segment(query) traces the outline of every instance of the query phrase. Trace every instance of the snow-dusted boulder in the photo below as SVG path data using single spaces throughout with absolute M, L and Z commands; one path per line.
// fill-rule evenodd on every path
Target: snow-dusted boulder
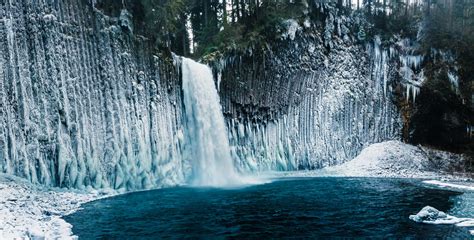
M 430 206 L 425 206 L 420 212 L 415 215 L 409 215 L 409 219 L 419 223 L 434 224 L 454 224 L 459 227 L 467 227 L 469 228 L 474 227 L 474 219 L 470 218 L 459 218 L 445 213 L 434 208 Z
M 422 151 L 418 147 L 406 144 L 399 141 L 389 141 L 385 142 L 373 144 L 365 148 L 356 158 L 339 166 L 331 167 L 327 169 L 328 172 L 343 176 L 368 177 L 420 177 L 425 168 L 425 165 L 428 160 Z M 427 174 L 431 176 L 435 174 Z
M 425 206 L 420 212 L 415 215 L 410 215 L 409 218 L 414 221 L 417 222 L 435 221 L 439 219 L 445 219 L 449 216 L 447 214 L 434 208 L 430 206 Z
M 356 158 L 341 165 L 325 168 L 323 174 L 342 176 L 361 177 L 397 177 L 420 178 L 437 178 L 449 173 L 451 167 L 463 161 L 463 156 L 442 151 L 434 150 L 419 146 L 415 146 L 394 140 L 370 145 L 362 150 L 362 151 Z

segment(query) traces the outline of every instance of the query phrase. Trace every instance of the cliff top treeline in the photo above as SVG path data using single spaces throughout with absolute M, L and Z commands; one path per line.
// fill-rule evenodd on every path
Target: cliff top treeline
M 425 48 L 450 49 L 465 52 L 461 48 L 471 45 L 474 32 L 474 2 L 470 0 L 443 0 L 439 1 L 429 0 L 356 0 L 348 1 L 344 0 L 326 1 L 291 0 L 125 0 L 121 1 L 113 0 L 98 0 L 96 7 L 113 16 L 119 16 L 122 10 L 128 10 L 133 16 L 135 32 L 154 40 L 160 48 L 166 48 L 181 55 L 199 57 L 215 51 L 244 50 L 251 48 L 258 48 L 278 38 L 278 34 L 285 30 L 283 24 L 284 20 L 293 19 L 302 24 L 307 18 L 316 22 L 325 20 L 325 12 L 320 10 L 326 6 L 333 6 L 339 9 L 339 14 L 363 14 L 368 22 L 368 27 L 358 34 L 369 39 L 374 35 L 382 35 L 388 39 L 395 34 L 399 34 L 404 37 L 417 37 L 420 22 L 424 23 L 426 43 Z
M 199 57 L 218 50 L 241 49 L 255 48 L 274 36 L 283 20 L 291 18 L 300 18 L 309 7 L 305 0 L 288 1 L 260 0 L 140 0 L 136 1 L 130 0 L 124 1 L 121 5 L 114 0 L 102 0 L 95 6 L 109 14 L 118 16 L 123 8 L 132 13 L 134 21 L 134 28 L 141 34 L 155 41 L 159 48 L 168 49 L 180 55 Z

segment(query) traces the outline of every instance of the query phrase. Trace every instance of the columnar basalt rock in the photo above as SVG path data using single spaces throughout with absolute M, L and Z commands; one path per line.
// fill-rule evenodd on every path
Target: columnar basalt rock
M 3 1 L 0 9 L 0 171 L 21 176 L 33 182 L 62 186 L 77 187 L 87 186 L 138 189 L 180 181 L 180 141 L 177 134 L 181 126 L 181 96 L 180 81 L 172 63 L 152 54 L 152 45 L 142 38 L 131 34 L 130 28 L 122 27 L 121 19 L 104 15 L 88 1 Z
M 329 11 L 324 27 L 308 26 L 299 30 L 298 35 L 294 40 L 280 41 L 263 54 L 223 58 L 215 63 L 219 77 L 221 101 L 227 118 L 230 137 L 234 150 L 234 156 L 244 169 L 257 170 L 288 170 L 320 168 L 325 166 L 338 164 L 353 158 L 368 144 L 391 139 L 398 139 L 400 135 L 401 123 L 392 88 L 398 75 L 393 50 L 383 48 L 378 38 L 366 44 L 357 43 L 356 38 L 349 33 L 348 29 L 353 28 L 353 21 L 343 16 L 337 16 Z

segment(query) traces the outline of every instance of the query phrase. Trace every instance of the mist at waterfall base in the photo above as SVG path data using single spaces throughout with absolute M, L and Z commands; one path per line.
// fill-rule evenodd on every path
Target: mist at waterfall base
M 415 180 L 364 178 L 294 178 L 277 180 L 271 183 L 233 189 L 180 187 L 132 193 L 85 204 L 81 210 L 65 218 L 73 227 L 73 233 L 82 239 L 165 238 L 265 238 L 365 237 L 382 238 L 453 238 L 468 239 L 472 237 L 464 230 L 451 225 L 436 225 L 420 224 L 409 220 L 408 215 L 417 213 L 422 207 L 429 205 L 445 212 L 454 208 L 460 193 L 450 191 L 428 188 Z

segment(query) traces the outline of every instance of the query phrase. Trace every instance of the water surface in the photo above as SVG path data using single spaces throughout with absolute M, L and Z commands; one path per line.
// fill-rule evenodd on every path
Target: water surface
M 179 238 L 234 238 L 238 239 L 259 238 L 265 239 L 272 238 L 359 237 L 392 238 L 471 238 L 466 230 L 450 225 L 429 225 L 416 223 L 409 220 L 408 215 L 417 213 L 424 206 L 429 205 L 443 211 L 450 211 L 455 200 L 461 193 L 451 191 L 429 188 L 414 180 L 359 178 L 299 178 L 280 180 L 267 184 L 235 189 L 192 188 L 182 187 L 132 193 L 85 204 L 82 210 L 64 218 L 73 225 L 73 232 L 82 239 Z

